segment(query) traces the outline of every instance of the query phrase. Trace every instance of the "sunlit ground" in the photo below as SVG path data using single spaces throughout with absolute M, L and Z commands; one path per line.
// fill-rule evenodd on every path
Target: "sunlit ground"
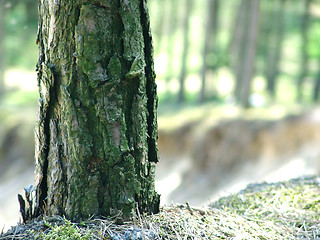
M 214 200 L 218 197 L 238 191 L 246 187 L 246 184 L 263 181 L 274 182 L 286 180 L 297 177 L 307 175 L 319 175 L 319 167 L 320 151 L 317 146 L 309 145 L 298 152 L 293 156 L 284 157 L 275 163 L 270 165 L 270 161 L 264 157 L 262 161 L 258 163 L 244 165 L 242 169 L 238 169 L 237 174 L 233 175 L 233 180 L 229 182 L 224 182 L 219 189 L 212 193 L 210 200 Z M 293 106 L 289 107 L 278 105 L 265 109 L 252 109 L 244 111 L 235 106 L 224 106 L 216 107 L 210 103 L 199 106 L 184 107 L 181 111 L 176 112 L 170 111 L 168 113 L 162 112 L 158 119 L 159 129 L 171 131 L 191 122 L 196 122 L 202 118 L 201 124 L 196 126 L 195 134 L 206 134 L 208 127 L 222 119 L 232 119 L 238 116 L 245 119 L 278 120 L 288 114 L 295 114 L 304 110 L 299 106 Z M 156 186 L 158 190 L 162 195 L 162 203 L 170 203 L 175 201 L 170 196 L 170 192 L 173 192 L 183 180 L 183 176 L 188 168 L 192 166 L 189 162 L 197 160 L 186 157 L 184 160 L 178 159 L 170 159 L 177 162 L 172 168 L 166 170 L 166 177 L 160 178 Z M 205 206 L 210 199 L 202 197 L 199 190 L 197 195 L 193 200 L 187 199 L 183 200 L 198 206 Z M 319 122 L 320 112 L 318 109 L 312 116 L 313 121 Z M 161 151 L 160 154 L 160 166 L 165 159 L 161 159 Z M 199 181 L 198 188 L 200 189 L 201 185 Z

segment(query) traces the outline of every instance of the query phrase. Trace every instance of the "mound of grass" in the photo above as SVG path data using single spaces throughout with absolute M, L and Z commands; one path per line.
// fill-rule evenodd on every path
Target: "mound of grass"
M 298 178 L 287 182 L 254 184 L 250 185 L 239 193 L 224 197 L 213 203 L 206 209 L 191 208 L 189 204 L 164 206 L 159 214 L 148 216 L 138 216 L 133 221 L 127 222 L 118 221 L 119 216 L 112 218 L 94 218 L 78 223 L 73 223 L 59 216 L 36 219 L 26 224 L 21 224 L 12 228 L 6 233 L 1 235 L 0 239 L 78 239 L 82 240 L 89 239 L 185 239 L 315 239 L 320 238 L 320 178 Z
M 291 181 L 268 184 L 266 183 L 250 185 L 239 193 L 226 197 L 220 199 L 211 205 L 213 207 L 235 215 L 239 215 L 248 220 L 255 221 L 262 226 L 272 225 L 280 227 L 284 230 L 283 235 L 281 239 L 295 239 L 299 238 L 310 239 L 320 239 L 320 178 L 312 177 L 306 177 L 289 180 Z M 281 231 L 279 229 L 276 234 L 280 235 Z

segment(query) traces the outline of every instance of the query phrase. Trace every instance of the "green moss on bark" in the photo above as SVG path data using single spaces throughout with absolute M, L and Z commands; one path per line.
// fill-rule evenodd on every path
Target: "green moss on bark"
M 157 139 L 156 110 L 157 101 L 153 65 L 152 45 L 150 36 L 147 16 L 144 1 L 140 0 L 124 1 L 69 1 L 62 3 L 40 2 L 39 44 L 40 54 L 38 65 L 38 78 L 40 90 L 40 104 L 39 121 L 37 127 L 37 167 L 38 179 L 36 215 L 44 211 L 48 214 L 61 214 L 73 219 L 94 214 L 101 215 L 109 215 L 122 211 L 124 218 L 132 216 L 138 205 L 141 212 L 156 212 L 159 208 L 159 196 L 154 189 L 154 162 L 158 162 L 156 143 Z M 130 78 L 126 77 L 134 61 L 138 56 L 142 59 L 138 67 L 144 69 Z

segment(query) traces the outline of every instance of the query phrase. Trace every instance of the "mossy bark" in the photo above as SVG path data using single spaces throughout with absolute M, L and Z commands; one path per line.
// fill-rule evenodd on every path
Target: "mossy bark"
M 156 109 L 157 103 L 155 76 L 153 66 L 153 51 L 148 14 L 145 0 L 124 0 L 100 1 L 78 0 L 51 1 L 39 0 L 39 30 L 37 40 L 40 54 L 37 66 L 40 95 L 39 103 L 40 107 L 36 130 L 36 170 L 37 180 L 35 216 L 44 213 L 50 215 L 59 214 L 74 219 L 96 215 L 108 215 L 120 212 L 127 218 L 133 215 L 137 205 L 141 212 L 157 212 L 159 208 L 159 197 L 154 188 L 154 164 L 158 162 Z

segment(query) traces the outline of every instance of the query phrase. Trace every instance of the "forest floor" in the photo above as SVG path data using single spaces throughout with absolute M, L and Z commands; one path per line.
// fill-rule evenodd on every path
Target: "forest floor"
M 117 240 L 128 239 L 320 239 L 320 177 L 303 177 L 284 182 L 253 184 L 247 186 L 244 190 L 210 203 L 206 209 L 192 208 L 189 204 L 164 206 L 159 213 L 149 216 L 138 215 L 133 221 L 116 224 L 116 217 L 107 219 L 95 218 L 76 223 L 71 222 L 62 217 L 45 217 L 39 218 L 25 224 L 20 224 L 11 228 L 8 232 L 0 235 L 0 240 L 9 239 L 111 239 Z
M 0 191 L 0 239 L 127 239 L 320 239 L 320 178 L 305 179 L 301 178 L 286 182 L 271 184 L 252 185 L 245 190 L 218 200 L 209 204 L 203 209 L 195 208 L 190 198 L 183 196 L 184 201 L 189 201 L 191 204 L 163 206 L 160 213 L 150 216 L 138 216 L 133 222 L 125 222 L 121 225 L 117 225 L 117 218 L 107 219 L 94 218 L 78 223 L 72 223 L 61 217 L 42 217 L 26 224 L 21 224 L 13 227 L 5 233 L 6 229 L 2 232 L 1 215 L 5 212 L 18 212 L 18 202 L 16 196 L 17 189 L 23 190 L 24 186 L 32 180 L 33 165 L 30 169 L 30 181 L 20 177 L 25 175 L 15 176 L 14 186 L 10 185 L 9 190 Z M 170 130 L 186 125 L 191 122 L 196 122 L 204 118 L 204 124 L 218 122 L 221 116 L 225 118 L 232 118 L 243 114 L 247 118 L 280 119 L 287 114 L 287 108 L 273 108 L 267 111 L 259 110 L 243 111 L 233 107 L 219 108 L 210 108 L 206 106 L 185 108 L 178 112 L 176 108 L 160 110 L 159 125 Z M 33 141 L 23 139 L 33 139 L 33 124 L 28 124 L 32 127 L 30 131 L 25 131 L 24 124 L 18 132 L 30 133 L 31 138 L 27 136 L 21 138 L 22 145 L 33 145 Z M 28 154 L 21 146 L 23 159 L 30 155 L 32 164 L 33 158 L 33 150 Z M 19 112 L 23 113 L 24 123 L 27 116 L 24 105 Z M 17 94 L 13 94 L 14 104 L 20 104 L 17 99 Z M 298 112 L 302 110 L 294 108 L 291 112 Z M 1 200 L 1 196 L 6 199 L 7 205 Z M 1 125 L 3 129 L 10 128 L 6 125 Z M 8 118 L 8 122 L 13 123 L 12 118 Z M 17 187 L 18 179 L 22 185 Z M 29 96 L 31 103 L 34 97 Z M 9 106 L 10 111 L 16 111 Z M 13 198 L 7 198 L 10 193 Z M 16 223 L 17 215 L 14 219 L 14 224 Z M 222 181 L 226 181 L 225 174 Z M 36 114 L 27 114 L 32 117 Z M 1 114 L 3 120 L 4 110 Z M 14 144 L 15 154 L 17 148 Z M 8 181 L 13 179 L 6 177 Z M 33 117 L 30 122 L 34 122 Z M 167 173 L 168 168 L 164 168 Z

